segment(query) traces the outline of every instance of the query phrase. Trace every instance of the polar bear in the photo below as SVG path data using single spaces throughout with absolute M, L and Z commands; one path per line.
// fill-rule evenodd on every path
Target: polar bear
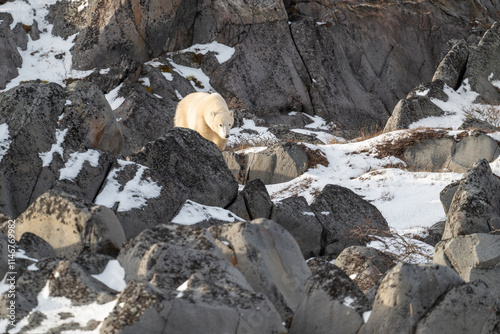
M 196 92 L 188 95 L 179 102 L 177 107 L 174 119 L 174 127 L 181 127 L 195 130 L 206 139 L 215 143 L 221 151 L 224 150 L 229 138 L 230 130 L 234 121 L 233 116 L 233 112 L 229 110 L 225 100 L 217 93 L 212 93 Z

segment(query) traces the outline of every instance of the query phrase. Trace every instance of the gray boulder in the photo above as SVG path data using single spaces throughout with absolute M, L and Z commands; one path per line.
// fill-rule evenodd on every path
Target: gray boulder
M 377 284 L 389 269 L 395 265 L 396 259 L 374 248 L 359 246 L 352 246 L 343 250 L 335 260 L 335 265 L 348 275 L 357 285 L 361 290 L 365 293 Z
M 17 241 L 27 232 L 32 233 L 43 239 L 51 245 L 58 256 L 67 259 L 72 260 L 85 250 L 106 254 L 117 255 L 125 238 L 120 222 L 111 210 L 68 195 L 50 190 L 36 199 L 25 212 L 18 217 L 15 229 Z
M 449 290 L 455 286 L 463 284 L 463 281 L 454 270 L 445 266 L 433 265 L 415 265 L 400 263 L 391 269 L 382 280 L 378 289 L 370 318 L 361 328 L 359 334 L 378 333 L 415 333 L 418 323 Z
M 251 181 L 247 183 L 243 189 L 237 196 L 243 198 L 245 205 L 246 210 L 248 214 L 242 216 L 244 217 L 248 217 L 252 220 L 260 218 L 264 218 L 269 219 L 273 208 L 273 203 L 271 200 L 266 188 L 264 184 L 260 179 L 256 179 Z M 231 210 L 231 207 L 228 209 Z
M 434 306 L 430 312 L 425 315 L 417 325 L 416 334 L 433 333 L 451 334 L 486 333 L 493 333 L 498 330 L 500 322 L 499 302 L 490 292 L 488 286 L 482 282 L 478 281 L 453 287 L 438 304 Z
M 460 185 L 460 181 L 455 181 L 445 187 L 440 193 L 440 200 L 443 206 L 446 215 L 448 212 L 450 207 L 453 200 L 454 196 Z
M 377 235 L 382 235 L 389 230 L 387 222 L 378 209 L 347 188 L 336 185 L 329 184 L 324 188 L 311 205 L 312 210 L 325 229 L 325 239 L 326 243 L 325 254 L 331 254 L 338 255 L 347 247 L 355 245 L 365 245 L 370 234 Z
M 311 333 L 320 334 L 332 333 L 347 334 L 356 334 L 363 323 L 363 313 L 369 310 L 369 306 L 368 301 L 363 293 L 349 277 L 341 270 L 334 265 L 330 264 L 326 264 L 318 268 L 314 275 L 309 278 L 303 292 L 289 332 L 291 334 Z
M 441 241 L 436 247 L 433 263 L 450 266 L 467 282 L 473 282 L 477 280 L 481 280 L 487 284 L 491 293 L 498 298 L 500 297 L 500 236 L 483 233 L 478 233 L 458 237 Z
M 234 201 L 238 191 L 238 186 L 223 159 L 219 149 L 211 142 L 206 140 L 195 131 L 181 128 L 175 128 L 153 142 L 148 143 L 143 150 L 129 157 L 130 161 L 119 160 L 113 166 L 96 199 L 96 203 L 112 208 L 115 212 L 123 226 L 127 239 L 135 237 L 143 230 L 159 224 L 170 222 L 187 199 L 203 205 L 222 207 L 226 207 Z
M 433 116 L 440 116 L 444 115 L 444 111 L 435 104 L 426 96 L 415 96 L 417 97 L 408 98 L 400 100 L 396 105 L 384 128 L 384 132 L 407 128 L 413 123 L 421 119 Z
M 480 131 L 476 131 L 457 142 L 454 138 L 449 137 L 437 138 L 429 138 L 421 142 L 416 142 L 405 150 L 403 159 L 407 164 L 409 169 L 416 171 L 439 171 L 445 169 L 455 172 L 465 172 L 475 164 L 479 159 L 485 159 L 491 162 L 500 154 L 500 150 L 497 142 L 489 136 Z
M 0 212 L 15 217 L 24 211 L 37 197 L 58 184 L 62 190 L 92 201 L 95 197 L 113 159 L 112 155 L 121 149 L 122 138 L 111 110 L 101 91 L 94 85 L 82 83 L 75 83 L 66 90 L 57 84 L 37 82 L 28 82 L 20 85 L 0 95 L 0 124 L 6 124 L 9 141 L 6 152 L 0 162 L 1 177 L 0 182 Z M 63 177 L 64 172 L 76 173 L 70 177 Z M 113 152 L 109 153 L 97 151 L 97 148 Z
M 307 170 L 309 161 L 308 156 L 304 148 L 291 142 L 287 142 L 274 145 L 262 151 L 243 154 L 238 154 L 227 152 L 223 155 L 231 171 L 240 184 L 244 184 L 252 180 L 260 179 L 265 184 L 272 184 L 286 182 L 291 180 L 301 175 Z
M 442 80 L 445 84 L 452 88 L 456 89 L 460 86 L 462 77 L 465 71 L 468 57 L 469 55 L 469 47 L 465 40 L 461 40 L 456 43 L 453 46 L 443 59 L 441 61 L 433 76 L 432 81 Z
M 481 101 L 490 104 L 497 102 L 500 98 L 500 93 L 497 87 L 494 86 L 491 81 L 500 79 L 500 62 L 497 56 L 500 51 L 500 24 L 494 23 L 488 31 L 483 36 L 476 48 L 471 50 L 467 64 L 467 68 L 463 79 L 468 79 L 471 89 L 479 94 Z
M 279 316 L 274 307 L 264 295 L 255 293 L 240 272 L 224 258 L 210 233 L 206 230 L 195 227 L 170 224 L 164 224 L 143 232 L 126 244 L 118 258 L 127 273 L 125 278 L 129 283 L 121 294 L 116 307 L 103 324 L 103 333 L 134 333 L 147 331 L 149 333 L 192 333 L 196 332 L 219 333 L 226 331 L 237 333 L 253 332 L 258 333 L 269 333 L 283 330 Z
M 16 319 L 20 325 L 21 332 L 33 331 L 34 332 L 47 332 L 46 325 L 39 328 L 41 324 L 38 320 L 38 316 L 45 317 L 38 311 L 32 311 L 39 303 L 39 295 L 45 287 L 49 296 L 53 298 L 64 297 L 71 300 L 72 305 L 78 306 L 87 305 L 95 303 L 102 304 L 107 303 L 116 298 L 116 292 L 93 277 L 77 264 L 66 260 L 52 259 L 49 258 L 36 263 L 36 270 L 26 270 L 16 282 Z M 6 293 L 0 295 L 0 316 L 6 319 L 6 304 L 9 300 Z M 86 325 L 74 324 L 72 330 L 85 329 Z M 75 317 L 75 314 L 68 312 L 64 314 L 65 319 Z M 58 329 L 58 324 L 53 324 L 54 328 L 51 329 L 55 332 L 60 332 L 63 328 Z M 91 323 L 93 319 L 89 318 L 87 322 Z
M 272 221 L 264 219 L 258 219 L 248 223 L 235 223 L 215 226 L 208 228 L 214 237 L 223 243 L 230 244 L 221 248 L 228 259 L 232 259 L 235 266 L 244 276 L 254 291 L 265 294 L 274 305 L 284 320 L 292 316 L 297 307 L 302 290 L 307 279 L 311 274 L 303 258 L 299 247 L 294 239 L 284 228 Z
M 146 146 L 142 151 L 130 156 L 130 160 L 169 175 L 188 190 L 183 199 L 190 199 L 198 203 L 211 206 L 226 207 L 235 199 L 238 189 L 238 184 L 229 170 L 220 152 L 213 143 L 202 138 L 196 131 L 182 128 L 174 128 L 164 136 Z
M 443 240 L 455 237 L 459 235 L 465 235 L 475 233 L 488 233 L 496 228 L 496 221 L 500 219 L 500 213 L 496 203 L 500 202 L 499 194 L 500 194 L 500 179 L 492 173 L 489 163 L 485 160 L 481 160 L 474 165 L 463 177 L 454 196 L 447 214 L 445 229 L 443 235 Z
M 323 230 L 323 226 L 312 211 L 304 197 L 290 197 L 274 204 L 270 219 L 284 227 L 295 239 L 300 248 L 305 259 L 308 259 L 312 257 L 319 256 L 324 246 L 322 238 Z
M 22 58 L 17 48 L 17 42 L 14 34 L 10 27 L 13 21 L 13 19 L 10 13 L 0 13 L 0 89 L 5 89 L 7 83 L 12 79 L 18 76 L 18 68 L 22 66 Z
M 61 128 L 69 128 L 70 133 L 66 139 L 66 144 L 76 148 L 81 146 L 99 150 L 108 151 L 115 155 L 119 155 L 123 147 L 123 137 L 115 117 L 114 113 L 104 95 L 97 85 L 88 82 L 76 81 L 68 86 L 66 90 L 66 105 L 60 123 Z
M 51 258 L 58 257 L 54 249 L 48 242 L 34 234 L 29 232 L 25 232 L 18 241 L 17 245 L 21 251 L 22 250 L 27 257 L 40 260 L 46 258 Z

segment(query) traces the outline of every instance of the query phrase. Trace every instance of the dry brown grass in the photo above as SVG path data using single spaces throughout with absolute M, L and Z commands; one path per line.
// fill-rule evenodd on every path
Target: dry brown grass
M 464 113 L 467 118 L 476 118 L 484 121 L 496 127 L 500 127 L 500 103 L 496 102 L 492 104 L 483 104 L 479 106 L 467 108 L 463 109 Z

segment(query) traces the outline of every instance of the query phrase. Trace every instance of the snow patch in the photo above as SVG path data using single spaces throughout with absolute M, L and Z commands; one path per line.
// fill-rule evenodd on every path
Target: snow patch
M 119 92 L 123 85 L 123 83 L 121 83 L 121 84 L 112 90 L 107 94 L 105 96 L 113 111 L 120 107 L 125 100 L 125 98 L 120 96 L 118 96 Z
M 7 153 L 10 147 L 11 143 L 9 132 L 8 125 L 7 123 L 2 123 L 4 124 L 0 124 L 0 162 L 1 162 L 3 158 Z
M 117 202 L 118 204 L 117 212 L 122 212 L 140 208 L 146 205 L 148 199 L 157 198 L 160 194 L 162 188 L 154 181 L 149 178 L 142 180 L 143 173 L 148 168 L 137 163 L 138 169 L 134 178 L 128 182 L 122 187 L 116 178 L 118 173 L 124 169 L 126 165 L 135 164 L 135 163 L 122 160 L 118 160 L 120 167 L 112 169 L 107 178 L 105 187 L 97 197 L 95 201 L 96 204 L 112 208 Z
M 69 158 L 64 167 L 59 171 L 60 175 L 59 180 L 63 180 L 66 179 L 72 181 L 77 177 L 83 167 L 83 165 L 87 160 L 92 167 L 97 167 L 99 162 L 100 152 L 92 149 L 90 149 L 87 151 L 82 153 L 78 152 L 71 153 Z
M 125 271 L 124 269 L 117 260 L 110 260 L 107 264 L 106 268 L 104 270 L 101 274 L 93 275 L 92 276 L 113 290 L 121 292 L 126 287 L 125 276 Z
M 214 88 L 210 85 L 210 78 L 204 73 L 202 69 L 193 68 L 177 64 L 171 59 L 168 59 L 174 71 L 178 73 L 189 80 L 193 87 L 197 92 L 212 92 L 210 93 L 216 92 Z M 203 87 L 199 87 L 200 85 L 195 83 L 193 79 L 196 79 L 201 85 Z
M 61 129 L 56 129 L 56 143 L 52 145 L 51 149 L 47 152 L 39 153 L 39 156 L 42 161 L 42 166 L 45 167 L 49 166 L 51 163 L 53 158 L 53 154 L 58 153 L 63 159 L 64 148 L 61 146 L 64 141 L 65 137 L 67 133 L 68 129 L 60 130 Z
M 207 206 L 199 204 L 190 200 L 187 200 L 178 213 L 170 222 L 183 225 L 191 225 L 205 221 L 211 219 L 211 218 L 227 222 L 244 221 L 244 220 L 227 210 L 217 207 Z
M 370 311 L 368 311 L 364 312 L 362 316 L 363 316 L 364 323 L 367 323 L 371 315 L 372 311 L 371 309 Z
M 219 64 L 222 64 L 227 61 L 232 57 L 235 52 L 235 48 L 227 46 L 223 44 L 214 41 L 210 43 L 206 44 L 196 44 L 186 49 L 181 50 L 177 52 L 183 53 L 188 52 L 192 52 L 205 55 L 209 52 L 214 52 Z

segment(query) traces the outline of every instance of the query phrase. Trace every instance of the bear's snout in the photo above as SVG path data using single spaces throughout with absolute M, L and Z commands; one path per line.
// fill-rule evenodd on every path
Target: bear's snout
M 225 138 L 227 138 L 225 139 L 229 138 L 229 134 L 226 134 Z

